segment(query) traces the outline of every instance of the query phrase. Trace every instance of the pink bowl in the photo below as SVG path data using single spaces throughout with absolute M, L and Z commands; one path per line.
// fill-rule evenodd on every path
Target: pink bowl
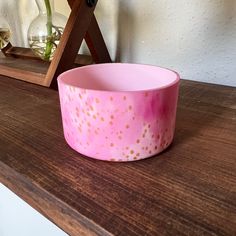
M 179 82 L 179 75 L 171 70 L 149 65 L 127 64 L 103 64 L 91 65 L 70 70 L 60 75 L 58 81 L 64 135 L 67 142 L 73 149 L 86 156 L 102 160 L 111 161 L 132 161 L 146 158 L 161 152 L 169 146 L 172 141 L 174 134 Z

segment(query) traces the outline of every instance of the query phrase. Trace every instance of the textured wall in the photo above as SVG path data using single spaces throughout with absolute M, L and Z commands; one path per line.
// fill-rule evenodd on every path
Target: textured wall
M 176 1 L 170 0 L 100 0 L 96 11 L 100 24 L 113 59 L 120 60 L 123 62 L 128 62 L 152 64 L 168 67 L 180 72 L 182 78 L 236 86 L 236 6 L 236 0 L 180 0 Z M 1 13 L 7 17 L 16 33 L 14 41 L 19 44 L 24 44 L 26 30 L 30 21 L 37 12 L 34 0 L 0 0 Z M 55 0 L 56 9 L 68 15 L 69 9 L 65 0 Z M 7 9 L 10 14 L 6 13 Z

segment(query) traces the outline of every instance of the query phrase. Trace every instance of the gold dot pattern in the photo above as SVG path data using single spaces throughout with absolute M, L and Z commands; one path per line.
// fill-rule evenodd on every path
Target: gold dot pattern
M 73 88 L 69 88 L 70 93 L 65 100 L 66 103 L 74 103 L 74 114 L 69 115 L 67 119 L 63 119 L 66 126 L 69 126 L 72 122 L 76 129 L 72 132 L 75 134 L 78 133 L 71 146 L 74 147 L 78 146 L 77 150 L 82 153 L 89 156 L 94 156 L 95 154 L 102 159 L 110 155 L 111 156 L 110 161 L 129 161 L 141 159 L 159 152 L 168 146 L 172 140 L 173 134 L 172 129 L 167 126 L 165 128 L 165 121 L 163 120 L 157 115 L 151 119 L 144 120 L 140 114 L 138 117 L 141 102 L 140 102 L 138 107 L 136 104 L 136 100 L 132 100 L 128 95 L 117 94 L 110 96 L 108 92 L 104 97 L 95 95 L 87 91 L 72 87 Z M 151 99 L 152 95 L 148 92 L 143 94 L 139 101 L 143 101 L 143 97 L 147 99 Z M 66 135 L 68 140 L 72 139 L 73 135 L 70 131 Z M 114 106 L 117 103 L 124 103 L 125 105 Z M 74 100 L 74 94 L 77 94 L 77 101 Z M 92 150 L 96 151 L 94 154 Z

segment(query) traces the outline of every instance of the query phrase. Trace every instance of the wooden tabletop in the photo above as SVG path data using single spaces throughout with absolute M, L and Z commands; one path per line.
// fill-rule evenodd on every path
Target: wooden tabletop
M 49 89 L 0 76 L 0 181 L 55 223 L 70 235 L 125 235 L 198 235 L 236 235 L 236 88 L 186 81 L 181 82 L 175 138 L 173 144 L 163 153 L 155 157 L 140 161 L 129 163 L 113 163 L 98 161 L 84 157 L 71 149 L 66 143 L 63 136 L 58 96 L 57 92 Z

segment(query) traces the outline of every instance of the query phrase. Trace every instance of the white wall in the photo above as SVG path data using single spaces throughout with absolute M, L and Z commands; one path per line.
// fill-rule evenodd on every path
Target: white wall
M 0 235 L 3 236 L 69 236 L 67 234 L 35 210 L 6 187 L 0 183 Z
M 96 12 L 96 13 L 108 46 L 113 59 L 125 62 L 129 62 L 151 64 L 172 68 L 180 73 L 182 78 L 236 86 L 236 0 L 145 0 L 100 0 Z M 38 11 L 33 0 L 0 0 L 1 12 L 5 13 L 15 31 L 15 42 L 19 44 L 25 44 L 26 33 L 29 22 Z M 69 8 L 65 0 L 55 0 L 56 7 L 60 12 L 69 13 Z M 11 9 L 10 14 L 6 14 L 6 8 Z M 5 10 L 1 9 L 4 4 Z

